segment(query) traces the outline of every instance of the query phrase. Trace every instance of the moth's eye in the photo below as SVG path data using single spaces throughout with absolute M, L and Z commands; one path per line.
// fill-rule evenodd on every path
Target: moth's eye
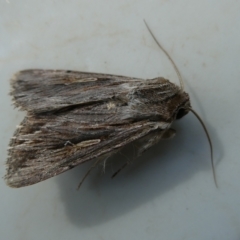
M 189 111 L 183 108 L 182 108 L 178 110 L 176 117 L 176 119 L 179 119 L 186 115 L 188 112 Z

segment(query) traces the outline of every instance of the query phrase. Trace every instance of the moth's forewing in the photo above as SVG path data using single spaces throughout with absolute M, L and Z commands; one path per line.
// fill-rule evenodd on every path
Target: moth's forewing
M 102 74 L 66 71 L 40 70 L 28 70 L 17 73 L 12 81 L 12 89 L 11 94 L 16 105 L 22 109 L 27 110 L 27 115 L 19 128 L 15 133 L 10 143 L 9 156 L 7 163 L 7 173 L 5 177 L 8 185 L 14 187 L 21 187 L 33 184 L 44 180 L 61 173 L 79 164 L 102 156 L 106 154 L 110 155 L 127 144 L 145 137 L 151 141 L 146 143 L 146 149 L 162 138 L 175 119 L 185 114 L 190 105 L 188 95 L 180 90 L 177 86 L 162 78 L 158 78 L 145 80 L 141 79 Z M 155 134 L 155 142 L 148 137 Z

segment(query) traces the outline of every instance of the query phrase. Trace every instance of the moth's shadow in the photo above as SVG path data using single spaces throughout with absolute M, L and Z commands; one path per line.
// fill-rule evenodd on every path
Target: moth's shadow
M 210 153 L 208 158 L 206 152 L 208 150 L 207 141 L 204 134 L 198 123 L 191 116 L 174 125 L 174 128 L 178 131 L 174 139 L 161 141 L 149 150 L 143 156 L 133 161 L 135 162 L 126 168 L 115 178 L 111 180 L 111 176 L 117 169 L 116 164 L 112 164 L 114 161 L 119 166 L 127 161 L 127 158 L 120 154 L 114 155 L 108 163 L 105 174 L 102 174 L 102 168 L 95 169 L 87 178 L 78 192 L 76 189 L 78 184 L 82 177 L 93 163 L 86 163 L 58 177 L 57 182 L 59 186 L 61 197 L 66 209 L 66 214 L 72 223 L 82 228 L 101 224 L 116 218 L 136 209 L 142 205 L 171 190 L 186 181 L 190 181 L 192 176 L 200 171 L 208 171 L 211 178 Z

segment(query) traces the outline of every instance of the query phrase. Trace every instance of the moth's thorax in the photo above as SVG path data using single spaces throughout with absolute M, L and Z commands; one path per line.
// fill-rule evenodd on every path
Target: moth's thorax
M 130 102 L 132 105 L 132 109 L 140 115 L 143 116 L 143 112 L 148 119 L 157 120 L 155 121 L 162 120 L 166 121 L 171 122 L 182 117 L 188 113 L 188 109 L 190 105 L 189 95 L 181 90 L 182 89 L 168 80 L 163 78 L 157 78 L 153 79 L 149 79 L 145 80 L 142 84 L 133 89 L 130 98 Z

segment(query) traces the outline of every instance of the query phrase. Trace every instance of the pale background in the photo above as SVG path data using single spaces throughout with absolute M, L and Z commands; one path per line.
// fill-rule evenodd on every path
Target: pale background
M 172 140 L 161 142 L 113 180 L 109 177 L 116 169 L 110 162 L 106 174 L 101 174 L 102 168 L 97 168 L 87 179 L 79 192 L 75 188 L 90 165 L 85 164 L 54 178 L 32 186 L 20 189 L 12 189 L 6 186 L 3 178 L 0 182 L 1 197 L 0 202 L 0 238 L 9 240 L 72 239 L 103 239 L 116 240 L 120 239 L 209 240 L 240 239 L 240 129 L 239 125 L 240 115 L 240 1 L 232 0 L 225 1 L 191 0 L 174 1 L 160 0 L 145 1 L 141 0 L 100 0 L 96 1 L 82 0 L 44 0 L 0 1 L 0 64 L 1 84 L 0 91 L 1 105 L 0 138 L 1 162 L 0 175 L 4 176 L 8 141 L 25 114 L 11 107 L 9 79 L 18 70 L 29 68 L 43 68 L 66 69 L 117 74 L 145 78 L 163 76 L 178 84 L 177 76 L 168 60 L 156 45 L 143 23 L 143 18 L 147 21 L 155 35 L 173 57 L 183 76 L 186 90 L 190 95 L 193 108 L 201 115 L 209 130 L 214 146 L 214 156 L 219 187 L 218 190 L 214 185 L 211 169 L 209 147 L 204 131 L 195 117 L 191 113 L 174 125 L 178 135 Z M 118 155 L 111 160 L 126 161 L 126 156 Z

